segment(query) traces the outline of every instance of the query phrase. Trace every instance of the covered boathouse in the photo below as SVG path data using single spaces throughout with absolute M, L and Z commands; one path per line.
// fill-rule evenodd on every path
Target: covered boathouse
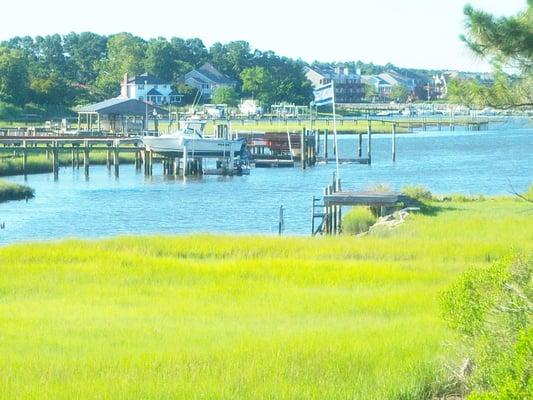
M 78 116 L 78 132 L 101 133 L 107 132 L 112 133 L 121 133 L 125 135 L 129 133 L 137 133 L 148 130 L 148 122 L 151 117 L 155 120 L 162 115 L 167 115 L 168 111 L 158 106 L 146 102 L 131 98 L 121 97 L 117 97 L 81 107 L 77 110 Z

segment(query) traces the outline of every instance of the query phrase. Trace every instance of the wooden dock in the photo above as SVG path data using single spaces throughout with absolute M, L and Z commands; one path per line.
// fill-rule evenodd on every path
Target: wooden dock
M 106 164 L 109 170 L 113 169 L 115 176 L 119 178 L 120 168 L 120 154 L 129 153 L 134 153 L 134 164 L 136 169 L 140 170 L 144 167 L 144 173 L 148 176 L 153 175 L 153 162 L 162 162 L 164 175 L 182 176 L 197 175 L 203 175 L 203 158 L 194 156 L 192 152 L 185 153 L 183 157 L 177 158 L 161 156 L 145 148 L 141 138 L 91 137 L 51 136 L 6 136 L 0 138 L 0 146 L 12 150 L 14 155 L 22 159 L 22 174 L 26 175 L 29 171 L 27 167 L 29 154 L 46 154 L 46 158 L 50 160 L 52 171 L 55 179 L 58 179 L 60 162 L 60 155 L 70 154 L 70 163 L 73 168 L 79 168 L 82 163 L 85 175 L 88 179 L 91 162 L 91 152 L 106 152 Z M 228 161 L 225 165 L 220 164 L 217 173 L 219 175 L 237 175 L 242 172 L 242 168 L 234 168 Z M 214 174 L 215 170 L 210 170 L 209 174 Z
M 375 210 L 379 210 L 379 215 L 384 215 L 389 209 L 394 208 L 402 204 L 407 206 L 413 201 L 409 197 L 400 193 L 388 192 L 362 191 L 345 191 L 341 190 L 341 180 L 334 177 L 333 182 L 324 188 L 322 199 L 315 197 L 312 198 L 312 221 L 311 232 L 313 236 L 318 235 L 333 235 L 342 233 L 342 206 L 367 206 L 371 207 Z
M 294 167 L 297 163 L 301 165 L 302 170 L 316 165 L 319 148 L 318 136 L 319 132 L 315 130 L 311 130 L 304 128 L 299 132 L 237 132 L 235 136 L 245 139 L 248 151 L 248 156 L 251 164 L 258 168 Z

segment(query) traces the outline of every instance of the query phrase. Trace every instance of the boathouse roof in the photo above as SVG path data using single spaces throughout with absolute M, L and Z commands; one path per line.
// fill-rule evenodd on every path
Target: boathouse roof
M 116 98 L 108 99 L 101 102 L 84 106 L 78 109 L 77 112 L 81 114 L 87 114 L 89 113 L 107 115 L 121 115 L 140 116 L 145 115 L 147 111 L 151 114 L 155 109 L 157 113 L 163 114 L 168 112 L 160 107 L 135 99 L 120 97 Z

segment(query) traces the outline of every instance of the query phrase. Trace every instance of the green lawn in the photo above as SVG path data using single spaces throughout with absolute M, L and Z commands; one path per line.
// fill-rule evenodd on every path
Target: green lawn
M 127 237 L 95 241 L 72 240 L 55 243 L 13 245 L 0 249 L 0 398 L 70 399 L 74 398 L 123 399 L 348 399 L 422 399 L 440 376 L 452 336 L 439 317 L 437 295 L 470 265 L 485 265 L 514 249 L 533 250 L 533 213 L 530 203 L 501 199 L 475 202 L 437 203 L 440 210 L 433 216 L 415 215 L 403 225 L 381 236 L 324 238 L 217 236 Z

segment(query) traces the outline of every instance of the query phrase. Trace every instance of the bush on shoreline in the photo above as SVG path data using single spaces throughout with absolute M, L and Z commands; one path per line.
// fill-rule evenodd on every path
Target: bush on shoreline
M 433 200 L 433 196 L 430 190 L 423 186 L 419 185 L 410 185 L 402 188 L 401 191 L 404 194 L 415 200 L 422 202 L 427 202 Z
M 19 200 L 26 199 L 34 197 L 34 190 L 27 186 L 8 182 L 4 180 L 0 180 L 0 202 L 3 202 L 13 200 Z
M 342 224 L 343 228 L 343 232 L 350 235 L 353 235 L 368 231 L 371 226 L 377 221 L 377 218 L 368 207 L 354 207 L 344 216 Z
M 531 308 L 533 293 L 533 257 L 518 256 L 513 258 L 505 258 L 486 268 L 473 268 L 463 274 L 459 280 L 442 294 L 441 301 L 444 318 L 448 324 L 460 334 L 465 348 L 464 360 L 455 375 L 454 381 L 455 391 L 459 390 L 462 396 L 468 395 L 468 399 L 509 398 L 530 398 L 533 351 L 533 329 L 531 325 Z

